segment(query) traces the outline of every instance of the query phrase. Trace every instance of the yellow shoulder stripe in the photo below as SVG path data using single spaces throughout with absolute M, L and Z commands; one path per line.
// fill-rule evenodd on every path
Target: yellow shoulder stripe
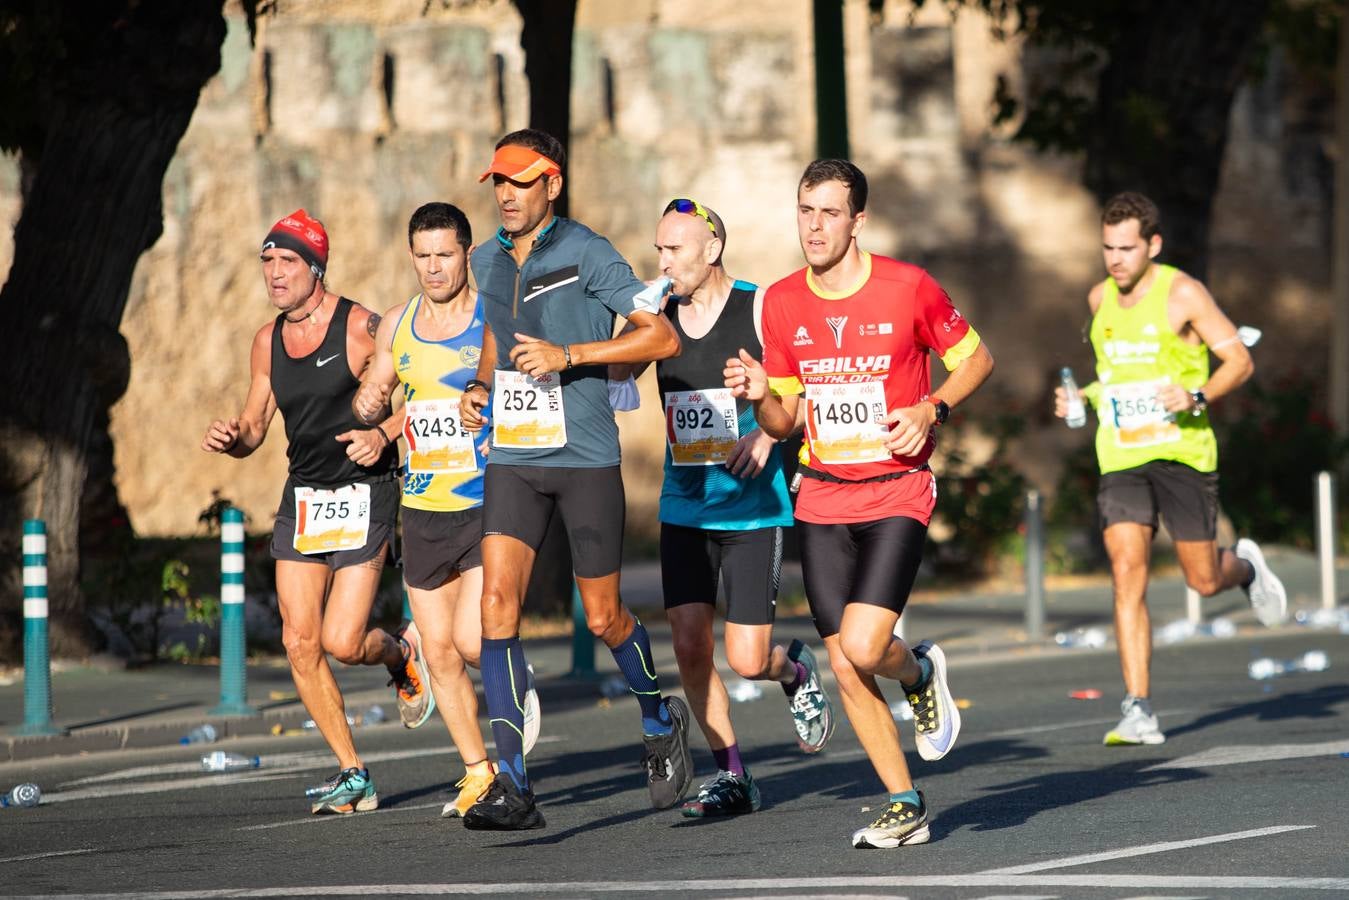
M 774 378 L 776 377 L 768 377 L 769 388 L 772 393 L 780 397 L 800 394 L 804 392 L 804 388 L 799 378 L 793 376 Z
M 970 357 L 980 344 L 980 338 L 975 329 L 971 326 L 964 337 L 942 355 L 941 360 L 947 371 L 952 371 L 961 363 Z

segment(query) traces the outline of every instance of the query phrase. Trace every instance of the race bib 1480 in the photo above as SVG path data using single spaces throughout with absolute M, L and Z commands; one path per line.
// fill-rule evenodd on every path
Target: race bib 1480
M 863 382 L 840 384 L 806 385 L 806 429 L 812 452 L 822 464 L 848 464 L 888 461 L 893 456 L 885 446 L 889 432 L 885 424 L 886 408 L 883 383 L 878 379 Z

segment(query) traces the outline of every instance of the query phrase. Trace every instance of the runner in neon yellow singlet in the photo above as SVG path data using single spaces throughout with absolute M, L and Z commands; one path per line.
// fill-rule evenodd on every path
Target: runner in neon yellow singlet
M 1102 476 L 1098 497 L 1100 520 L 1112 569 L 1117 640 L 1126 692 L 1119 724 L 1104 736 L 1106 745 L 1158 744 L 1166 740 L 1150 704 L 1151 625 L 1146 600 L 1150 546 L 1160 518 L 1170 533 L 1188 585 L 1206 598 L 1236 586 L 1246 591 L 1260 621 L 1270 626 L 1286 615 L 1286 593 L 1254 542 L 1243 538 L 1231 549 L 1217 547 L 1217 449 L 1207 412 L 1208 402 L 1232 392 L 1251 376 L 1254 366 L 1233 325 L 1199 281 L 1170 266 L 1154 263 L 1163 246 L 1157 206 L 1141 194 L 1123 193 L 1108 200 L 1102 216 L 1104 260 L 1111 276 L 1090 291 L 1091 331 L 1098 380 L 1079 392 L 1095 406 L 1099 421 L 1095 447 Z M 1067 416 L 1067 396 L 1061 387 L 1054 398 L 1056 415 Z M 1216 355 L 1220 364 L 1210 373 L 1208 354 Z

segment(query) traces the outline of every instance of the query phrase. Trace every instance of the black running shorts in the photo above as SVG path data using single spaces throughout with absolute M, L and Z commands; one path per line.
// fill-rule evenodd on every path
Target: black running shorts
M 820 524 L 797 521 L 801 549 L 804 586 L 816 627 L 821 639 L 839 633 L 844 608 L 852 602 L 883 607 L 901 615 L 906 604 L 920 564 L 927 527 L 917 520 L 903 516 L 893 516 L 869 522 L 838 524 Z
M 666 608 L 692 603 L 716 604 L 719 577 L 725 579 L 726 622 L 747 625 L 773 624 L 780 580 L 782 555 L 782 528 L 775 527 L 747 530 L 712 530 L 662 523 L 660 541 L 662 584 Z
M 402 507 L 402 553 L 405 581 L 409 587 L 424 590 L 437 588 L 449 581 L 452 575 L 481 566 L 482 508 L 478 506 L 461 511 L 431 511 Z
M 484 479 L 483 536 L 504 535 L 517 538 L 536 551 L 543 541 L 551 514 L 555 508 L 560 515 L 570 544 L 573 571 L 577 577 L 596 578 L 615 574 L 620 568 L 625 517 L 625 498 L 620 467 L 577 468 L 512 465 L 488 463 Z
M 294 483 L 288 480 L 274 525 L 271 553 L 274 560 L 323 564 L 334 570 L 364 564 L 387 553 L 394 533 L 394 525 L 400 501 L 400 488 L 397 480 L 385 479 L 370 482 L 371 492 L 371 510 L 366 542 L 362 548 L 314 554 L 302 554 L 295 550 L 293 544 L 296 523 L 294 515 Z
M 1183 463 L 1158 459 L 1130 469 L 1107 473 L 1102 476 L 1098 491 L 1098 510 L 1102 530 L 1116 523 L 1139 523 L 1156 530 L 1160 517 L 1172 539 L 1178 541 L 1215 541 L 1218 506 L 1218 477 L 1216 472 L 1201 472 Z

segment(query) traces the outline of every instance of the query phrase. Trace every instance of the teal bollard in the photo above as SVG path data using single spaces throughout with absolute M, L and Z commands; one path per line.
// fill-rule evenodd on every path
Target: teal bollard
M 210 711 L 210 715 L 253 716 L 259 713 L 246 703 L 246 645 L 244 571 L 244 517 L 241 510 L 231 507 L 223 510 L 221 522 L 221 613 L 220 636 L 220 704 Z
M 22 540 L 23 573 L 24 647 L 24 723 L 16 732 L 21 735 L 57 735 L 65 732 L 53 725 L 50 683 L 47 576 L 47 548 L 45 524 L 41 519 L 24 520 Z
M 572 603 L 573 631 L 572 652 L 572 667 L 568 677 L 579 679 L 594 679 L 598 676 L 595 667 L 595 639 L 588 625 L 579 590 L 573 580 Z

